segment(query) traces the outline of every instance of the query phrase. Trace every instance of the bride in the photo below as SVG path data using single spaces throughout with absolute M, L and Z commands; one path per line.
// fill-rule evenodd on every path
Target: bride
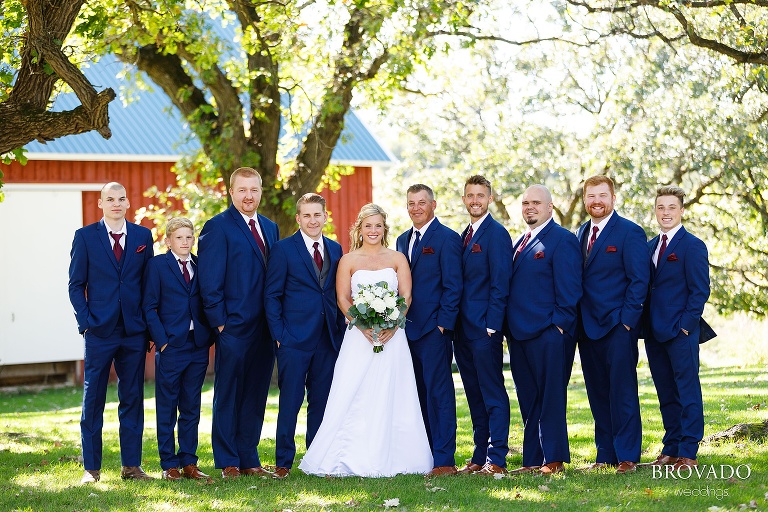
M 419 403 L 410 352 L 404 330 L 382 330 L 378 336 L 385 349 L 379 353 L 373 353 L 373 329 L 362 330 L 356 327 L 346 332 L 336 364 L 330 394 L 321 425 L 299 466 L 303 472 L 316 475 L 386 477 L 404 473 L 428 473 L 433 463 Z M 411 277 L 408 262 L 403 254 L 387 248 L 388 227 L 385 212 L 374 203 L 363 206 L 351 231 L 352 250 L 340 259 L 336 282 L 338 306 L 345 314 L 352 306 L 352 293 L 361 285 L 385 281 L 411 304 Z

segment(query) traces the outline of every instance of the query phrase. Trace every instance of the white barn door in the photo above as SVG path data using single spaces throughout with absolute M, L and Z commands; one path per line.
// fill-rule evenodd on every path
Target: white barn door
M 35 363 L 83 360 L 83 338 L 77 332 L 77 327 L 68 296 L 68 279 L 69 255 L 75 230 L 82 226 L 82 191 L 55 185 L 37 185 L 5 184 L 5 201 L 0 204 L 0 366 Z

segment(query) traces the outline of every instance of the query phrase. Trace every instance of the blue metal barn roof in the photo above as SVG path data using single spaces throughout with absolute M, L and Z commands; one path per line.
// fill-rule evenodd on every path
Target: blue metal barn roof
M 126 103 L 121 100 L 120 88 L 126 84 L 119 76 L 125 66 L 110 55 L 83 68 L 83 72 L 98 91 L 111 86 L 119 95 L 109 106 L 112 136 L 108 141 L 95 132 L 65 137 L 43 144 L 36 141 L 26 144 L 27 156 L 32 159 L 79 160 L 157 161 L 175 161 L 182 155 L 194 151 L 199 145 L 184 121 L 161 90 L 151 91 L 134 89 L 128 92 L 132 100 Z M 356 115 L 351 111 L 345 116 L 345 127 L 332 155 L 332 163 L 363 166 L 387 165 L 396 159 L 384 148 Z M 53 109 L 57 111 L 72 109 L 79 105 L 77 97 L 71 92 L 57 96 Z

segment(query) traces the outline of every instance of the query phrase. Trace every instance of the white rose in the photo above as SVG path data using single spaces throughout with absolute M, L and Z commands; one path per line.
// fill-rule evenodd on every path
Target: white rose
M 400 315 L 400 311 L 399 310 L 395 308 L 389 315 L 389 319 L 392 320 L 396 320 L 398 319 Z
M 388 309 L 395 309 L 397 305 L 397 303 L 396 298 L 392 295 L 387 295 L 384 299 L 384 301 Z
M 386 311 L 386 305 L 384 301 L 382 299 L 378 298 L 374 298 L 370 303 L 370 307 L 374 309 L 377 313 L 385 313 Z

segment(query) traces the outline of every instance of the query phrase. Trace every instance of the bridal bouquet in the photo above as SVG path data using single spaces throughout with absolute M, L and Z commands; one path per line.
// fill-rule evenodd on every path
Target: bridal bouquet
M 373 339 L 374 343 L 373 350 L 375 354 L 383 351 L 383 346 L 376 336 L 382 330 L 397 327 L 404 328 L 406 321 L 405 313 L 407 306 L 404 298 L 397 295 L 396 291 L 390 290 L 387 282 L 383 281 L 378 283 L 365 285 L 358 285 L 358 290 L 353 296 L 353 304 L 347 313 L 352 319 L 347 327 L 351 329 L 356 326 L 362 329 L 374 329 Z

